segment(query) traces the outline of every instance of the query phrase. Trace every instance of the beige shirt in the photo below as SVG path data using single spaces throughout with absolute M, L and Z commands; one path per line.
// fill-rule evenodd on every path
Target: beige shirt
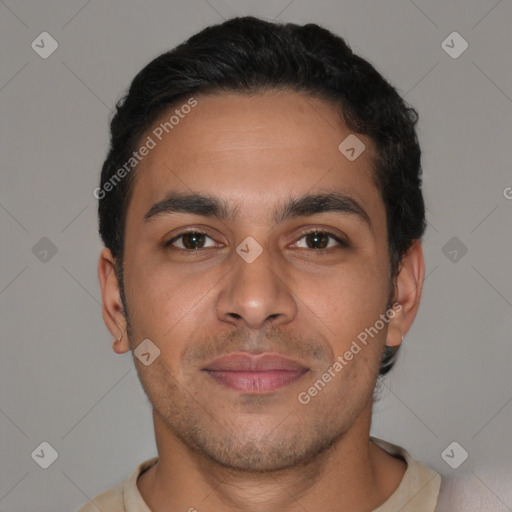
M 370 437 L 372 441 L 391 455 L 398 455 L 406 461 L 407 467 L 402 480 L 399 486 L 386 502 L 372 512 L 435 512 L 441 481 L 441 475 L 413 458 L 405 449 L 374 437 Z M 157 462 L 158 456 L 145 461 L 138 465 L 125 481 L 110 489 L 96 496 L 93 500 L 82 507 L 78 512 L 107 512 L 151 512 L 141 495 L 136 484 L 138 476 L 145 470 Z

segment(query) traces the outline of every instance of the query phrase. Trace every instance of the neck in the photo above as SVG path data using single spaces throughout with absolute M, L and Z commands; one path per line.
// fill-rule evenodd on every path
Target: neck
M 370 441 L 371 405 L 360 414 L 349 431 L 345 432 L 330 448 L 300 466 L 267 473 L 246 472 L 224 467 L 185 445 L 169 431 L 157 413 L 153 413 L 159 458 L 158 462 L 139 477 L 137 485 L 144 500 L 153 512 L 161 512 L 171 510 L 196 510 L 200 512 L 226 511 L 267 512 L 291 512 L 309 510 L 321 510 L 325 512 L 344 510 L 355 510 L 368 511 L 377 508 L 395 491 L 401 481 L 406 468 L 406 462 L 391 456 Z

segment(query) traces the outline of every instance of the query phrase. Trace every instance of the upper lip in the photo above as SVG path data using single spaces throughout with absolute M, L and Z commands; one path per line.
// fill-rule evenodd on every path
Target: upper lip
M 217 371 L 246 371 L 251 372 L 279 370 L 288 371 L 305 371 L 309 369 L 298 362 L 277 354 L 260 354 L 256 355 L 247 353 L 234 353 L 222 356 L 214 360 L 206 365 L 202 370 Z

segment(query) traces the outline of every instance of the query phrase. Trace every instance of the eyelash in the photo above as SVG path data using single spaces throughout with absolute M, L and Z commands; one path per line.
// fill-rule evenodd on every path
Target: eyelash
M 188 234 L 197 234 L 204 235 L 212 240 L 214 239 L 202 231 L 196 230 L 190 230 L 183 232 L 164 243 L 164 248 L 170 248 L 191 253 L 196 253 L 209 248 L 190 249 L 175 247 L 172 246 L 173 243 Z M 301 240 L 308 235 L 313 234 L 324 234 L 333 239 L 339 244 L 339 248 L 349 248 L 350 246 L 348 243 L 330 231 L 318 229 L 313 229 L 301 233 L 297 241 Z M 332 247 L 321 249 L 309 249 L 312 251 L 320 253 L 334 248 Z

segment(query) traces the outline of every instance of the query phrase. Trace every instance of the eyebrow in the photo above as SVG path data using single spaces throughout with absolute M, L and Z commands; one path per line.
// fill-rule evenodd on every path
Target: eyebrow
M 289 219 L 317 214 L 325 212 L 333 212 L 341 214 L 354 216 L 371 228 L 371 222 L 369 216 L 362 206 L 354 199 L 342 193 L 326 193 L 322 194 L 315 194 L 289 198 L 274 211 L 274 220 L 277 225 Z M 192 193 L 169 192 L 164 199 L 154 204 L 144 216 L 144 221 L 148 222 L 158 216 L 176 213 L 185 213 L 217 218 L 221 220 L 231 221 L 235 219 L 238 208 L 233 209 L 226 201 L 211 195 Z

